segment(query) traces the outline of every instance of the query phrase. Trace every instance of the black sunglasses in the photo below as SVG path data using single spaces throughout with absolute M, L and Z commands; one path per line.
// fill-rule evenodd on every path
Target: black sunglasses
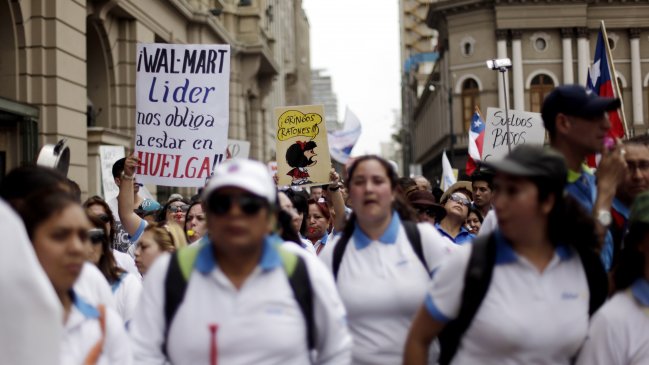
M 106 236 L 104 231 L 103 230 L 98 228 L 93 228 L 95 229 L 90 229 L 88 232 L 88 238 L 93 245 L 101 244 L 102 243 L 106 240 Z
M 183 212 L 187 212 L 189 208 L 189 205 L 183 205 L 181 206 L 170 206 L 169 205 L 168 210 L 173 213 Z
M 425 214 L 429 216 L 429 217 L 436 218 L 437 214 L 437 211 L 431 208 L 416 208 L 419 215 L 420 214 Z
M 106 214 L 102 214 L 97 216 L 102 222 L 107 223 L 111 222 L 110 221 L 110 217 Z
M 226 194 L 213 194 L 208 201 L 208 209 L 216 215 L 224 215 L 229 212 L 234 202 L 238 205 L 243 213 L 247 215 L 255 215 L 263 208 L 269 206 L 268 202 L 263 198 L 254 195 L 244 194 L 235 196 Z

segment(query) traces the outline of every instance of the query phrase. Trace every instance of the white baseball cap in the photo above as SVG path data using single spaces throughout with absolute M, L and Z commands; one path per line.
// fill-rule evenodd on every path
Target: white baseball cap
M 268 171 L 267 166 L 257 161 L 246 159 L 232 159 L 224 162 L 217 167 L 203 192 L 203 199 L 206 200 L 215 190 L 225 187 L 234 187 L 239 188 L 266 199 L 269 203 L 274 204 L 276 200 L 276 189 L 275 184 Z

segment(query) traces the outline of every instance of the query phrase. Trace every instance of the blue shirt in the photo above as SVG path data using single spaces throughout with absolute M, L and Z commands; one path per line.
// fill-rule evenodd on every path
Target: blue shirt
M 446 237 L 456 244 L 460 245 L 465 243 L 470 242 L 475 238 L 475 235 L 470 233 L 463 225 L 460 230 L 460 231 L 456 237 L 453 237 L 448 233 L 441 228 L 440 224 L 436 222 L 435 227 L 439 232 L 442 236 Z

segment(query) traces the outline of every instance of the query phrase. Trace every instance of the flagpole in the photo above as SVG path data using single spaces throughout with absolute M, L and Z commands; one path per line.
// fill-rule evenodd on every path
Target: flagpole
M 604 43 L 607 55 L 609 67 L 609 71 L 612 75 L 613 83 L 617 96 L 620 100 L 620 111 L 622 120 L 624 127 L 625 138 L 628 139 L 629 137 L 629 131 L 625 115 L 623 98 L 619 86 L 618 79 L 615 68 L 610 47 L 604 21 L 602 19 L 600 24 Z

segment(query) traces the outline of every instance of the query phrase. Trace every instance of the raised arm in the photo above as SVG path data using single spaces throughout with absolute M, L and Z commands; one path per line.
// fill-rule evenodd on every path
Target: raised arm
M 334 232 L 341 232 L 344 228 L 346 221 L 346 217 L 344 200 L 340 187 L 341 183 L 339 174 L 332 168 L 330 172 L 330 179 L 331 183 L 328 187 L 329 198 L 333 206 L 335 215 L 334 224 Z
M 131 236 L 135 235 L 143 220 L 134 211 L 134 176 L 136 168 L 139 163 L 138 159 L 133 155 L 126 157 L 124 170 L 120 178 L 120 182 L 118 198 L 118 213 L 122 224 L 127 233 Z

